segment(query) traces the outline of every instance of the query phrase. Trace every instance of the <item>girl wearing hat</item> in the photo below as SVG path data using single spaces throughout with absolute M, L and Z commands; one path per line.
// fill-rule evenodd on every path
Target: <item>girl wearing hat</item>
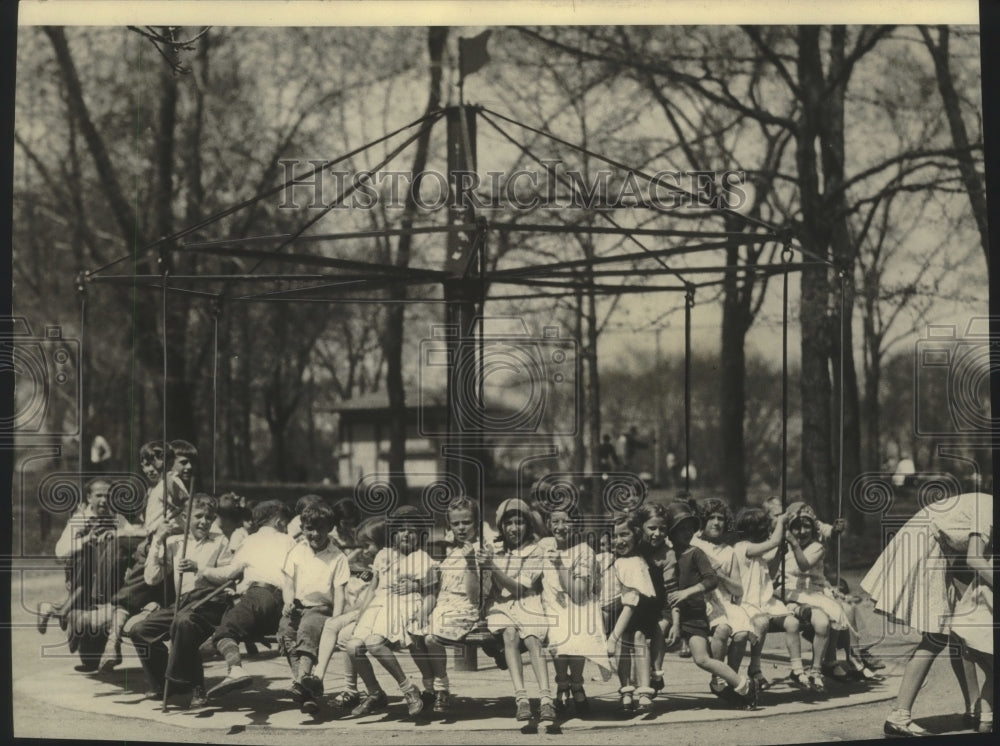
M 479 566 L 491 572 L 492 590 L 492 603 L 486 615 L 487 626 L 491 633 L 502 636 L 506 661 L 514 690 L 517 721 L 528 721 L 533 716 L 525 687 L 520 647 L 523 643 L 528 652 L 540 695 L 539 721 L 555 722 L 556 715 L 545 662 L 542 656 L 542 645 L 548 631 L 548 621 L 541 602 L 541 581 L 544 559 L 537 543 L 538 527 L 537 520 L 525 502 L 519 499 L 506 499 L 497 507 L 496 520 L 502 542 L 501 549 L 494 551 L 492 544 L 477 549 L 476 556 Z
M 722 679 L 733 691 L 741 704 L 751 708 L 757 705 L 757 685 L 754 680 L 739 674 L 723 662 L 712 658 L 708 641 L 711 634 L 707 612 L 706 595 L 719 585 L 718 578 L 706 554 L 691 543 L 701 523 L 687 503 L 675 502 L 668 506 L 668 535 L 676 554 L 675 589 L 668 591 L 667 598 L 671 605 L 672 623 L 667 639 L 668 646 L 672 646 L 680 635 L 688 641 L 693 662 L 700 668 Z
M 785 601 L 809 608 L 809 618 L 814 634 L 812 642 L 813 655 L 812 669 L 820 669 L 827 658 L 827 648 L 831 641 L 831 630 L 849 630 L 851 626 L 847 611 L 833 593 L 832 587 L 824 574 L 825 547 L 820 540 L 818 520 L 812 507 L 802 502 L 796 502 L 788 507 L 788 529 L 786 537 L 788 548 L 784 562 L 784 577 L 779 577 L 779 582 L 785 589 Z M 838 679 L 847 678 L 848 674 L 838 665 L 826 667 L 825 673 Z M 816 688 L 822 692 L 823 687 L 819 676 L 813 673 L 812 679 L 817 682 Z M 848 661 L 850 664 L 850 653 L 848 649 Z M 851 639 L 847 636 L 848 648 Z

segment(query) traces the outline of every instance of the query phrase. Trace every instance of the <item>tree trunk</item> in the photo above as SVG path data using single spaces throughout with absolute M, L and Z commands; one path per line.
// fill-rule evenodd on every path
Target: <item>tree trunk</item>
M 402 369 L 402 358 L 404 333 L 406 285 L 399 285 L 390 289 L 390 299 L 394 302 L 389 306 L 382 341 L 386 363 L 386 383 L 389 407 L 389 469 L 394 487 L 401 492 L 406 488 L 405 456 L 407 416 Z M 426 113 L 439 109 L 443 54 L 448 34 L 448 27 L 429 27 L 428 40 L 430 80 Z M 417 207 L 412 196 L 419 188 L 415 183 L 407 193 L 405 212 L 401 224 L 404 233 L 398 238 L 395 262 L 396 267 L 405 267 L 409 265 L 412 239 L 405 231 L 412 226 Z M 415 177 L 426 169 L 430 141 L 430 129 L 425 129 L 417 140 L 412 172 Z
M 956 151 L 956 157 L 962 181 L 969 198 L 974 218 L 980 234 L 981 244 L 988 266 L 990 258 L 988 235 L 988 215 L 984 180 L 977 171 L 970 147 L 969 139 L 961 111 L 959 98 L 950 69 L 949 56 L 949 27 L 941 24 L 938 28 L 938 44 L 935 45 L 927 27 L 921 25 L 920 30 L 934 63 L 938 86 Z

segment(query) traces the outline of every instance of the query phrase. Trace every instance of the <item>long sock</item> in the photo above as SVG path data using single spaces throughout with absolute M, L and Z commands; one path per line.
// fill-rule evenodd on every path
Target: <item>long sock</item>
M 216 645 L 217 650 L 224 658 L 227 664 L 228 669 L 241 666 L 241 658 L 238 643 L 234 640 L 230 638 L 223 638 L 218 641 Z
M 791 664 L 791 669 L 793 673 L 802 673 L 804 670 L 803 663 L 801 657 L 797 657 L 795 658 L 791 658 L 790 662 Z
M 111 639 L 116 645 L 122 641 L 124 627 L 130 615 L 128 611 L 124 609 L 116 607 L 114 613 L 111 632 Z
M 433 677 L 432 686 L 434 691 L 450 691 L 450 684 L 449 677 L 446 675 Z
M 527 691 L 524 689 L 519 689 L 514 692 L 514 696 L 516 701 L 527 699 Z

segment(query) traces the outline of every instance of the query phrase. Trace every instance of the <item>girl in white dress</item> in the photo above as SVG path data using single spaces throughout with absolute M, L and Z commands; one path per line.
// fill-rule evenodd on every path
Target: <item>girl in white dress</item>
M 449 530 L 455 543 L 439 566 L 439 587 L 437 599 L 426 634 L 421 641 L 418 637 L 415 650 L 425 655 L 433 680 L 434 703 L 433 711 L 440 714 L 448 710 L 450 703 L 450 683 L 446 671 L 447 654 L 442 640 L 454 643 L 462 640 L 476 625 L 479 619 L 479 605 L 481 589 L 481 574 L 475 562 L 475 551 L 478 540 L 477 529 L 479 522 L 477 503 L 467 496 L 461 496 L 454 499 L 449 505 L 446 513 Z
M 740 571 L 733 548 L 726 540 L 733 530 L 733 516 L 726 502 L 718 498 L 706 498 L 698 503 L 698 516 L 701 521 L 702 528 L 691 541 L 692 546 L 696 546 L 706 554 L 718 579 L 718 585 L 710 592 L 705 594 L 711 631 L 710 650 L 712 658 L 719 661 L 725 660 L 734 671 L 738 671 L 745 653 L 748 637 L 754 632 L 749 617 L 737 601 L 742 594 Z M 714 675 L 710 687 L 713 692 L 720 693 L 725 690 L 725 682 Z M 752 676 L 755 680 L 766 689 L 768 682 L 762 676 Z
M 877 612 L 920 633 L 921 640 L 906 666 L 894 707 L 884 723 L 884 735 L 895 737 L 928 734 L 926 730 L 911 721 L 911 708 L 935 658 L 948 644 L 948 635 L 954 625 L 955 594 L 953 573 L 954 565 L 964 557 L 967 565 L 981 580 L 992 579 L 992 561 L 987 558 L 987 548 L 992 540 L 993 514 L 993 496 L 985 493 L 966 493 L 938 501 L 919 510 L 891 539 L 876 562 L 861 582 L 861 587 L 874 599 Z M 956 674 L 961 679 L 970 675 L 958 663 Z M 973 689 L 967 677 L 964 689 Z M 975 703 L 966 701 L 967 712 Z
M 379 551 L 372 565 L 373 574 L 371 599 L 360 615 L 354 629 L 353 637 L 346 645 L 347 652 L 353 659 L 355 667 L 365 684 L 368 694 L 351 713 L 356 716 L 366 715 L 385 708 L 387 699 L 374 674 L 368 654 L 375 658 L 399 685 L 411 717 L 420 714 L 424 705 L 418 689 L 407 677 L 395 656 L 394 649 L 410 648 L 413 643 L 412 635 L 425 626 L 433 604 L 436 583 L 435 562 L 420 546 L 421 515 L 417 509 L 405 506 L 396 510 L 390 519 L 389 546 Z
M 548 634 L 548 650 L 553 659 L 556 675 L 556 709 L 565 711 L 571 699 L 577 716 L 590 711 L 583 683 L 584 662 L 589 659 L 600 668 L 604 679 L 610 678 L 612 672 L 608 658 L 599 598 L 600 582 L 594 551 L 577 531 L 578 521 L 574 510 L 557 509 L 549 512 L 546 518 L 546 525 L 551 536 L 539 541 L 545 560 L 542 581 L 542 603 L 550 622 Z
M 737 535 L 742 538 L 733 545 L 735 560 L 740 569 L 742 592 L 740 604 L 750 618 L 756 636 L 750 647 L 750 659 L 748 675 L 761 685 L 761 655 L 766 636 L 772 626 L 784 631 L 791 667 L 789 679 L 793 686 L 805 689 L 822 689 L 822 681 L 819 675 L 805 669 L 802 662 L 800 628 L 799 621 L 776 595 L 768 564 L 776 555 L 784 535 L 789 514 L 783 513 L 772 519 L 767 509 L 748 507 L 740 510 L 735 521 Z
M 486 545 L 475 553 L 479 566 L 490 571 L 492 584 L 491 605 L 487 612 L 486 621 L 490 632 L 503 638 L 505 658 L 514 689 L 517 721 L 528 721 L 533 717 L 524 681 L 520 647 L 522 643 L 529 654 L 540 695 L 539 721 L 554 722 L 556 718 L 542 647 L 548 631 L 548 621 L 541 602 L 541 582 L 544 560 L 538 546 L 535 519 L 526 503 L 519 499 L 506 499 L 498 507 L 496 520 L 502 541 L 500 550 L 494 550 L 492 545 Z

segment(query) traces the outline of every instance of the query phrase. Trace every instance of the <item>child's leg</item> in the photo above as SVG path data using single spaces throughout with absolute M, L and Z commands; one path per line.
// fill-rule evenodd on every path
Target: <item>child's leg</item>
M 434 635 L 427 635 L 424 639 L 427 652 L 428 660 L 433 678 L 433 687 L 435 692 L 448 692 L 450 689 L 450 684 L 447 672 L 447 650 Z
M 650 688 L 650 639 L 644 632 L 636 630 L 633 636 L 633 647 L 634 669 L 637 686 L 642 689 L 646 689 Z
M 749 633 L 741 632 L 732 636 L 727 655 L 727 663 L 733 670 L 738 672 L 746 651 Z
M 503 637 L 506 661 L 508 666 L 508 670 L 512 683 L 516 700 L 527 699 L 523 676 L 523 665 L 519 647 L 520 643 L 520 638 L 515 627 L 508 627 L 503 629 Z
M 617 670 L 620 686 L 624 687 L 630 684 L 631 670 L 632 636 L 627 632 L 618 642 L 616 654 L 618 658 L 618 663 Z
M 966 712 L 973 713 L 976 698 L 979 692 L 978 678 L 975 664 L 961 653 L 962 649 L 962 642 L 954 635 L 949 636 L 949 655 L 951 666 L 959 685 L 965 704 Z
M 306 676 L 311 676 L 318 654 L 318 647 L 325 623 L 329 618 L 329 609 L 322 607 L 311 607 L 304 610 L 299 621 L 296 640 L 297 673 L 299 681 Z
M 429 652 L 424 636 L 413 636 L 413 641 L 409 649 L 411 657 L 417 667 L 420 674 L 424 691 L 430 692 L 434 691 L 434 673 L 431 666 Z
M 897 696 L 894 705 L 887 718 L 887 722 L 902 725 L 910 724 L 911 718 L 911 710 L 917 696 L 936 657 L 947 645 L 947 638 L 941 635 L 937 635 L 924 633 L 918 646 L 905 666 Z
M 786 645 L 789 655 L 792 673 L 801 673 L 804 667 L 802 661 L 800 627 L 799 621 L 793 614 L 787 614 L 783 620 L 783 628 L 785 632 L 785 639 Z
M 552 696 L 546 663 L 543 655 L 541 642 L 535 635 L 528 635 L 523 638 L 525 646 L 528 650 L 530 661 L 539 689 L 540 697 L 543 702 L 547 700 L 551 702 Z
M 366 689 L 370 695 L 383 691 L 374 673 L 372 665 L 367 656 L 367 648 L 363 640 L 354 638 L 346 644 L 346 651 L 348 655 L 353 662 L 355 670 L 365 684 Z
M 993 656 L 977 650 L 968 649 L 968 654 L 972 661 L 980 666 L 983 672 L 983 684 L 979 694 L 980 714 L 979 719 L 981 723 L 991 723 L 993 718 L 993 695 L 994 681 Z
M 813 606 L 811 614 L 811 623 L 815 633 L 812 645 L 812 660 L 811 667 L 818 668 L 823 662 L 829 640 L 831 626 L 829 618 L 823 611 Z
M 570 677 L 569 673 L 570 659 L 566 656 L 558 655 L 553 658 L 553 665 L 555 673 L 556 695 L 557 702 L 563 704 L 568 698 L 568 693 L 570 689 Z
M 661 618 L 658 624 L 659 634 L 658 638 L 659 642 L 658 646 L 654 649 L 652 658 L 654 668 L 658 671 L 662 671 L 666 648 L 665 641 L 665 637 L 670 625 L 670 618 Z
M 663 662 L 665 654 L 665 632 L 663 626 L 664 620 L 661 618 L 653 630 L 649 643 L 650 652 L 649 659 L 649 665 L 651 673 L 651 683 L 658 691 L 662 688 L 663 666 Z
M 745 687 L 747 681 L 746 677 L 741 676 L 734 671 L 726 664 L 711 657 L 707 638 L 696 636 L 689 636 L 688 643 L 692 659 L 697 666 L 721 678 L 735 690 L 741 694 L 740 689 Z
M 716 660 L 722 661 L 725 657 L 732 633 L 732 627 L 723 621 L 716 626 L 713 634 L 709 642 L 711 657 Z
M 757 614 L 751 620 L 753 631 L 750 641 L 750 660 L 748 670 L 756 672 L 761 670 L 761 656 L 770 623 L 770 617 L 764 614 Z
M 402 691 L 406 691 L 413 687 L 398 661 L 394 653 L 389 647 L 385 638 L 378 636 L 371 636 L 364 641 L 369 655 L 377 660 L 380 664 L 393 678 L 397 683 Z
M 357 612 L 349 612 L 349 613 L 326 619 L 321 634 L 317 654 L 317 662 L 315 670 L 315 674 L 320 680 L 324 679 L 331 658 L 336 649 L 340 632 L 349 624 L 357 620 Z

